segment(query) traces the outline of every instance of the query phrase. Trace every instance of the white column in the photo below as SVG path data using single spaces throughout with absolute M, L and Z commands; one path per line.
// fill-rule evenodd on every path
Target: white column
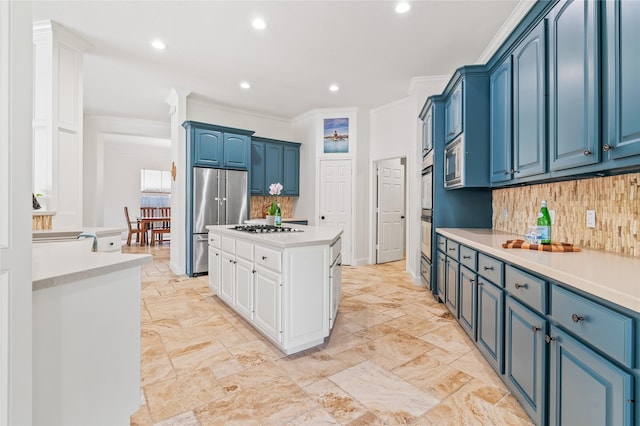
M 171 158 L 176 171 L 175 178 L 172 182 L 171 208 L 171 240 L 170 267 L 174 273 L 179 275 L 187 273 L 185 264 L 186 252 L 185 234 L 186 172 L 187 163 L 186 154 L 186 131 L 182 126 L 187 116 L 187 97 L 191 92 L 172 88 L 166 100 L 170 106 L 171 126 Z
M 31 199 L 32 109 L 31 1 L 15 2 L 0 1 L 0 94 L 0 186 L 0 424 L 25 425 L 32 423 L 32 302 L 31 277 Z
M 53 221 L 53 227 L 79 226 L 83 224 L 83 83 L 83 53 L 90 45 L 57 23 L 48 20 L 33 22 L 34 65 L 33 152 L 33 192 L 44 194 L 45 209 L 57 211 Z

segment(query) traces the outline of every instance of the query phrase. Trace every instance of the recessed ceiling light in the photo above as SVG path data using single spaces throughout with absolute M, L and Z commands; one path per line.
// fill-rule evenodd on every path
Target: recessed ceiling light
M 410 9 L 410 4 L 407 2 L 401 2 L 397 4 L 395 9 L 396 13 L 400 14 L 408 12 Z
M 154 48 L 158 50 L 163 50 L 167 47 L 166 46 L 163 42 L 159 40 L 156 40 L 151 43 Z
M 333 92 L 335 92 L 339 91 L 339 86 L 337 84 L 333 84 L 329 86 L 329 90 Z
M 243 89 L 249 89 L 251 87 L 250 83 L 249 83 L 245 81 L 240 83 L 240 87 Z
M 263 19 L 259 18 L 257 18 L 253 20 L 252 25 L 255 29 L 261 30 L 266 28 L 266 23 Z

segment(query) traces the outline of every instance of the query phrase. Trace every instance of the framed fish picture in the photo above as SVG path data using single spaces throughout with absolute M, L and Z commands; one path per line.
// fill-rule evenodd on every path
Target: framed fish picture
M 324 153 L 349 153 L 349 118 L 330 118 L 328 119 L 324 119 Z

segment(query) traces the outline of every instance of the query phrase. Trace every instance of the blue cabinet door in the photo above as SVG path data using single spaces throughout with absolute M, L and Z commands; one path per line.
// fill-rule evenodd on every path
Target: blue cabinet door
M 243 135 L 237 135 L 228 133 L 224 133 L 223 142 L 224 167 L 238 169 L 247 170 L 249 165 L 250 145 L 250 137 Z
M 603 41 L 604 69 L 603 87 L 604 107 L 603 120 L 605 129 L 604 134 L 603 148 L 606 152 L 607 159 L 617 159 L 640 154 L 640 120 L 637 115 L 640 110 L 640 56 L 638 52 L 640 41 L 640 2 L 631 0 L 612 1 L 605 2 L 605 27 Z
M 633 398 L 632 387 L 633 379 L 631 375 L 591 350 L 556 327 L 551 326 L 548 338 L 550 354 L 549 399 L 549 425 L 633 425 L 632 416 Z
M 300 162 L 300 145 L 285 145 L 283 148 L 283 195 L 290 196 L 299 196 L 299 184 Z
M 506 297 L 505 312 L 505 377 L 507 385 L 535 424 L 541 425 L 545 423 L 546 403 L 546 383 L 547 373 L 545 333 L 546 329 L 546 321 L 538 315 L 534 313 L 511 297 Z
M 445 293 L 446 285 L 445 287 L 446 275 L 446 267 L 447 263 L 446 260 L 446 256 L 441 252 L 437 252 L 437 269 L 436 273 L 437 281 L 437 295 L 441 301 L 445 301 Z
M 446 141 L 448 142 L 452 140 L 462 132 L 463 124 L 463 83 L 461 80 L 450 94 L 445 104 L 445 129 Z
M 265 172 L 264 191 L 265 195 L 269 195 L 269 186 L 274 183 L 283 183 L 283 146 L 280 144 L 275 144 L 267 143 L 265 146 Z
M 490 80 L 490 124 L 491 174 L 490 179 L 492 183 L 501 182 L 511 180 L 512 176 L 512 80 L 512 72 L 511 55 L 492 73 Z
M 265 177 L 265 143 L 261 142 L 255 142 L 251 141 L 251 170 L 250 193 L 253 195 L 265 195 L 264 191 L 265 187 L 264 181 Z
M 210 167 L 222 167 L 223 161 L 223 132 L 217 131 L 195 128 L 194 131 L 194 137 L 193 164 L 196 165 Z
M 500 374 L 503 374 L 504 336 L 504 319 L 503 315 L 504 303 L 504 299 L 503 290 L 495 286 L 483 278 L 478 277 L 477 300 L 477 340 L 478 348 L 488 361 L 494 370 Z
M 599 25 L 598 2 L 592 1 L 563 0 L 548 13 L 549 43 L 549 134 L 550 170 L 561 170 L 578 166 L 600 163 L 601 155 L 599 137 Z
M 471 338 L 474 342 L 476 339 L 476 306 L 477 302 L 476 281 L 476 273 L 461 265 L 460 269 L 459 280 L 459 323 Z
M 545 94 L 545 21 L 543 20 L 532 30 L 515 49 L 513 55 L 513 111 L 514 179 L 545 173 L 546 169 L 546 152 L 547 148 L 545 132 L 546 119 Z
M 458 318 L 458 301 L 459 273 L 459 263 L 447 257 L 446 264 L 446 275 L 445 284 L 446 288 L 445 293 L 445 303 L 448 308 L 455 318 Z

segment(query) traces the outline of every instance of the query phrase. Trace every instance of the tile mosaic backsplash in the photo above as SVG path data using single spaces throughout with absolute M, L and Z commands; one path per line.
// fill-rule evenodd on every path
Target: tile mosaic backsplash
M 251 208 L 250 217 L 253 219 L 265 217 L 265 213 L 268 209 L 274 199 L 274 196 L 251 196 Z M 278 201 L 281 207 L 282 217 L 285 218 L 293 217 L 293 202 L 292 197 L 278 196 Z
M 581 247 L 640 257 L 640 172 L 616 176 L 602 177 L 493 190 L 492 195 L 493 219 L 493 229 L 524 235 L 528 226 L 535 224 L 541 201 L 546 199 L 550 211 L 555 210 L 555 222 L 552 228 L 552 240 L 572 243 Z M 596 228 L 590 228 L 586 226 L 586 210 L 596 210 Z M 506 220 L 503 210 L 507 209 Z

